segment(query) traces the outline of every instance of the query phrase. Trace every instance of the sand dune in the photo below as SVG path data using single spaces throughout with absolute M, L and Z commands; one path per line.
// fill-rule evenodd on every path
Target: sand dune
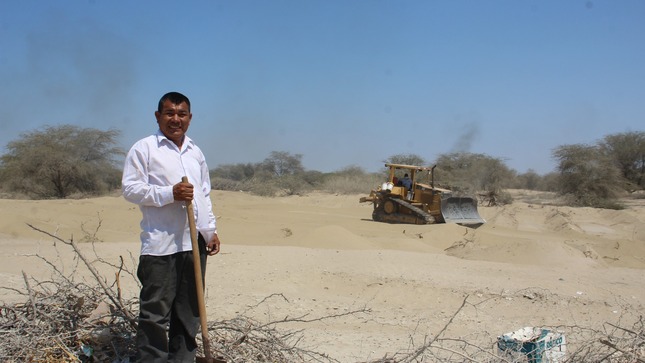
M 227 319 L 241 313 L 269 322 L 293 315 L 326 316 L 366 308 L 371 312 L 307 324 L 302 344 L 346 362 L 375 358 L 408 348 L 411 341 L 420 342 L 443 327 L 467 295 L 469 303 L 448 328 L 447 335 L 484 340 L 526 326 L 574 325 L 596 327 L 606 321 L 624 321 L 643 312 L 645 272 L 645 206 L 636 203 L 621 211 L 562 207 L 543 204 L 539 201 L 518 202 L 502 207 L 480 207 L 480 213 L 488 222 L 476 229 L 452 224 L 428 225 L 393 225 L 371 221 L 371 205 L 358 203 L 359 196 L 338 196 L 315 193 L 304 197 L 266 198 L 241 193 L 215 191 L 213 195 L 223 253 L 209 260 L 207 275 L 207 309 L 211 319 Z M 76 262 L 69 248 L 28 227 L 28 223 L 65 239 L 98 240 L 95 244 L 81 243 L 83 250 L 107 260 L 122 257 L 132 266 L 138 256 L 139 211 L 137 207 L 116 196 L 79 200 L 35 201 L 0 200 L 0 273 L 4 287 L 23 289 L 22 271 L 37 278 L 48 278 L 52 273 L 41 257 L 66 263 L 70 272 Z M 13 302 L 23 298 L 10 289 L 0 289 L 0 299 Z M 125 283 L 127 294 L 137 294 L 136 282 Z M 305 328 L 295 322 L 285 328 Z

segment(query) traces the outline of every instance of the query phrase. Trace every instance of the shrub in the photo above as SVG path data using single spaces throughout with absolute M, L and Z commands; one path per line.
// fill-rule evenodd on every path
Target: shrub
M 596 146 L 580 144 L 560 146 L 553 151 L 553 156 L 558 162 L 557 168 L 559 172 L 558 183 L 558 193 L 563 196 L 568 203 L 573 206 L 585 206 L 603 208 L 613 208 L 617 206 L 616 199 L 624 188 L 625 182 L 619 170 L 608 155 L 604 153 Z
M 491 157 L 484 154 L 462 153 L 454 153 L 450 154 L 441 154 L 436 161 L 437 167 L 435 171 L 437 175 L 435 181 L 449 187 L 458 194 L 473 194 L 479 191 L 482 191 L 499 194 L 502 189 L 509 186 L 514 176 L 514 172 L 509 169 L 501 159 Z
M 367 194 L 383 182 L 384 182 L 386 177 L 381 173 L 367 173 L 362 167 L 351 165 L 329 174 L 327 174 L 321 187 L 321 190 L 331 193 L 338 194 Z
M 103 131 L 90 128 L 81 128 L 70 124 L 54 127 L 47 127 L 41 131 L 34 131 L 23 134 L 16 140 L 7 145 L 8 153 L 0 158 L 0 177 L 5 187 L 14 192 L 23 193 L 33 198 L 63 198 L 73 195 L 93 195 L 102 194 L 120 187 L 121 171 L 115 160 L 117 156 L 125 155 L 123 151 L 114 145 L 119 132 L 115 130 Z

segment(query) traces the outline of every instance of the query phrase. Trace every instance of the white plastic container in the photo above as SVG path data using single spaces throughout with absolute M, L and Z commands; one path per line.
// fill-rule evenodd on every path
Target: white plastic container
M 536 363 L 556 363 L 565 361 L 566 351 L 566 340 L 563 334 L 546 329 L 530 327 L 526 327 L 514 332 L 504 334 L 498 338 L 497 344 L 500 354 L 509 357 L 520 355 L 526 356 L 529 362 Z

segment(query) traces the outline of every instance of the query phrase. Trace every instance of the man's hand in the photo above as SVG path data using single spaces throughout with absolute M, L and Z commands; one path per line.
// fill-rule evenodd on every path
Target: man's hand
M 215 254 L 219 253 L 220 249 L 220 241 L 217 234 L 214 234 L 211 240 L 207 243 L 206 250 L 208 255 L 211 256 L 215 255 Z
M 173 196 L 175 201 L 192 201 L 193 197 L 193 185 L 189 183 L 180 182 L 173 186 Z

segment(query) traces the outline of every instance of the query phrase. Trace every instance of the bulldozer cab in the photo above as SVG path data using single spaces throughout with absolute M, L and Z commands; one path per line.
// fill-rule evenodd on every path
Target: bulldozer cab
M 416 194 L 416 199 L 421 200 L 421 193 L 416 193 L 416 189 L 428 191 L 432 192 L 434 182 L 432 180 L 432 175 L 433 169 L 437 166 L 429 167 L 425 167 L 402 164 L 398 164 L 386 163 L 385 166 L 389 168 L 388 181 L 392 185 L 391 194 L 398 195 L 403 198 L 414 202 Z

